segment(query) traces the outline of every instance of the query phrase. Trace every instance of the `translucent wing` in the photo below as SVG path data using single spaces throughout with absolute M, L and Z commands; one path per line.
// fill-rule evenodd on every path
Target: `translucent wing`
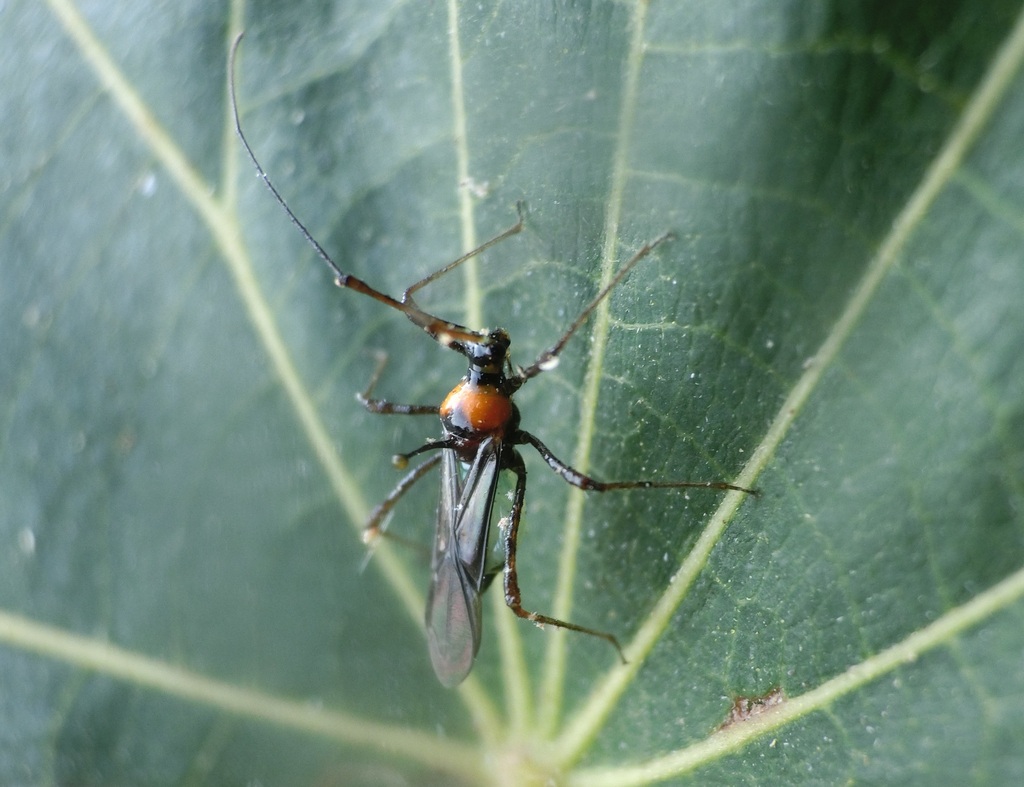
M 435 671 L 441 683 L 447 687 L 455 687 L 468 675 L 480 645 L 481 633 L 480 593 L 485 578 L 490 520 L 500 466 L 500 440 L 489 438 L 481 444 L 463 480 L 463 470 L 454 451 L 444 450 L 441 471 L 441 488 L 433 553 L 432 578 L 426 606 L 426 624 L 430 654 Z

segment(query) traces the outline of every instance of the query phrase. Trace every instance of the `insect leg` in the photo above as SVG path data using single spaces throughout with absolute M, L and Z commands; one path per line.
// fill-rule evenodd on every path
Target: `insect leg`
M 377 356 L 377 365 L 365 390 L 356 394 L 356 398 L 369 412 L 381 414 L 420 415 L 438 415 L 439 407 L 435 405 L 421 405 L 399 404 L 385 400 L 372 398 L 372 392 L 377 383 L 387 361 L 387 353 L 380 352 Z
M 522 605 L 516 565 L 517 536 L 525 497 L 526 481 L 526 470 L 524 462 L 518 452 L 512 451 L 512 464 L 507 468 L 516 474 L 516 484 L 513 499 L 513 504 L 503 536 L 505 554 L 504 587 L 506 605 L 518 616 L 531 621 L 540 626 L 548 625 L 578 632 L 600 638 L 610 643 L 616 650 L 623 664 L 628 663 L 618 640 L 612 633 L 586 627 L 527 610 Z
M 535 436 L 519 429 L 516 438 L 516 444 L 526 443 L 533 446 L 549 466 L 553 470 L 568 483 L 582 490 L 599 492 L 630 489 L 703 488 L 738 491 L 757 496 L 759 491 L 723 482 L 687 481 L 628 481 L 604 482 L 591 478 L 560 460 Z
M 459 447 L 459 441 L 455 438 L 449 438 L 445 439 L 431 440 L 410 452 L 393 455 L 392 462 L 394 466 L 400 469 L 404 469 L 408 464 L 409 459 L 420 454 L 428 451 L 446 449 L 455 449 Z
M 553 345 L 540 354 L 533 364 L 519 371 L 515 378 L 519 381 L 517 387 L 527 380 L 546 370 L 550 369 L 557 365 L 558 357 L 569 340 L 598 306 L 641 260 L 647 256 L 656 248 L 663 243 L 674 238 L 673 234 L 668 232 L 647 243 L 628 260 L 611 280 L 580 313 L 571 325 Z
M 395 505 L 413 485 L 438 464 L 441 458 L 441 454 L 436 454 L 421 464 L 417 466 L 405 476 L 400 481 L 382 502 L 376 506 L 363 529 L 363 541 L 368 544 L 373 543 L 377 538 L 387 535 L 385 528 L 382 524 L 390 514 Z

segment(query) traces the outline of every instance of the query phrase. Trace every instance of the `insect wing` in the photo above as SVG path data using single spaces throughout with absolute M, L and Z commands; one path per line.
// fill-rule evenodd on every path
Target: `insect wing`
M 447 687 L 455 687 L 468 675 L 480 645 L 481 631 L 480 591 L 485 577 L 490 519 L 500 467 L 500 442 L 490 438 L 482 444 L 463 479 L 457 456 L 451 451 L 444 451 L 441 473 L 441 493 L 438 509 L 432 568 L 433 573 L 426 609 L 426 624 L 431 660 L 440 682 Z

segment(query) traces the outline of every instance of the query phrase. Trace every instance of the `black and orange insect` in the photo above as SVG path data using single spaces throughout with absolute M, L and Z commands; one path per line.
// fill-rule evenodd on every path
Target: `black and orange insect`
M 615 635 L 531 611 L 522 606 L 516 563 L 517 538 L 526 492 L 526 467 L 517 445 L 531 445 L 553 471 L 578 489 L 597 492 L 635 489 L 706 488 L 755 493 L 751 490 L 724 482 L 662 481 L 647 480 L 603 482 L 583 474 L 557 458 L 536 436 L 520 427 L 520 412 L 511 397 L 530 379 L 556 366 L 564 347 L 595 309 L 643 258 L 672 236 L 667 233 L 640 248 L 571 323 L 559 339 L 527 367 L 514 367 L 509 358 L 510 336 L 502 329 L 478 331 L 424 312 L 414 301 L 414 293 L 490 247 L 523 230 L 523 207 L 518 204 L 519 220 L 502 233 L 407 288 L 399 301 L 342 270 L 293 213 L 260 165 L 241 128 L 234 89 L 234 60 L 241 34 L 233 44 L 230 57 L 230 95 L 237 133 L 257 172 L 287 215 L 331 270 L 338 286 L 362 293 L 405 315 L 438 343 L 463 355 L 468 360 L 469 370 L 439 406 L 399 404 L 370 397 L 381 367 L 359 399 L 372 413 L 440 416 L 442 436 L 394 459 L 397 466 L 405 468 L 412 457 L 426 453 L 434 454 L 409 472 L 373 513 L 363 533 L 370 542 L 383 532 L 382 525 L 397 502 L 425 474 L 440 464 L 441 486 L 432 554 L 432 575 L 424 619 L 432 664 L 441 683 L 452 688 L 469 674 L 481 642 L 481 595 L 503 567 L 505 602 L 514 613 L 541 626 L 550 625 L 598 637 L 612 644 L 622 662 L 626 660 Z M 503 560 L 491 561 L 492 516 L 499 476 L 505 470 L 516 476 L 510 512 L 500 528 L 504 555 Z

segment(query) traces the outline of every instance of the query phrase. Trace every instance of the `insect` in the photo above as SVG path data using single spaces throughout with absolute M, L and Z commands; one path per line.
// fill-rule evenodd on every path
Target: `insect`
M 403 495 L 431 470 L 440 465 L 440 497 L 437 511 L 425 621 L 430 656 L 438 679 L 447 687 L 457 686 L 470 672 L 481 641 L 481 595 L 503 567 L 505 604 L 518 616 L 541 626 L 550 625 L 603 639 L 613 646 L 624 664 L 626 659 L 615 635 L 528 610 L 522 605 L 516 565 L 517 539 L 526 493 L 526 466 L 517 446 L 530 445 L 556 474 L 572 485 L 586 491 L 645 489 L 709 488 L 757 494 L 752 490 L 724 482 L 638 480 L 606 482 L 593 479 L 558 459 L 536 436 L 520 427 L 520 412 L 511 397 L 530 379 L 555 367 L 566 344 L 607 296 L 641 260 L 672 236 L 667 233 L 640 248 L 577 316 L 560 338 L 527 367 L 514 367 L 509 357 L 510 337 L 503 329 L 478 331 L 424 312 L 414 301 L 414 293 L 494 245 L 524 229 L 523 204 L 518 205 L 519 220 L 502 233 L 410 286 L 397 300 L 341 269 L 291 210 L 266 174 L 242 131 L 235 94 L 234 65 L 240 34 L 231 48 L 229 90 L 236 130 L 257 172 L 284 211 L 334 275 L 337 286 L 357 291 L 405 315 L 438 343 L 466 357 L 469 371 L 439 405 L 408 405 L 372 398 L 372 391 L 381 369 L 380 364 L 365 392 L 357 397 L 367 409 L 374 413 L 440 416 L 442 436 L 395 458 L 395 464 L 404 469 L 414 456 L 433 454 L 411 470 L 373 512 L 363 534 L 368 542 L 383 534 L 382 524 Z M 491 523 L 499 477 L 505 470 L 516 476 L 510 509 L 500 528 L 504 561 L 490 561 Z

